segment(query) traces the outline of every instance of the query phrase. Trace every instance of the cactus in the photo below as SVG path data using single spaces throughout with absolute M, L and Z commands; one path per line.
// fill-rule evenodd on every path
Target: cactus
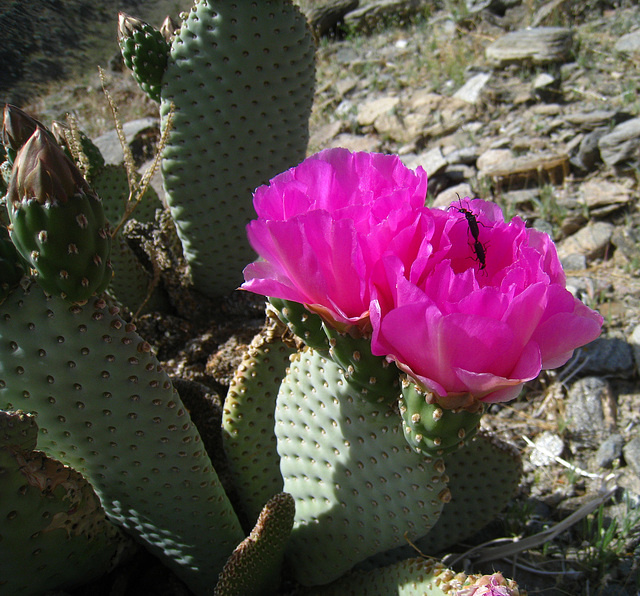
M 203 449 L 199 435 L 170 381 L 151 352 L 148 344 L 103 299 L 95 299 L 84 306 L 72 305 L 58 297 L 45 295 L 36 284 L 19 287 L 2 303 L 3 316 L 0 320 L 0 404 L 6 409 L 37 413 L 40 430 L 39 446 L 45 453 L 73 467 L 90 481 L 100 498 L 109 517 L 162 558 L 197 592 L 204 592 L 215 581 L 227 558 L 244 536 L 234 512 Z
M 285 376 L 290 357 L 296 350 L 280 339 L 282 329 L 272 324 L 265 332 L 257 335 L 252 342 L 232 380 L 224 405 L 222 428 L 225 451 L 239 496 L 240 504 L 244 515 L 253 522 L 269 498 L 283 489 L 283 480 L 280 471 L 274 431 L 274 411 L 279 388 Z
M 159 102 L 162 79 L 167 66 L 170 47 L 162 33 L 143 21 L 129 16 L 123 13 L 119 13 L 118 34 L 118 39 L 124 63 L 132 72 L 134 77 L 142 89 L 152 100 Z
M 70 587 L 98 577 L 115 566 L 132 549 L 126 536 L 106 519 L 104 511 L 91 485 L 76 471 L 36 450 L 38 428 L 33 418 L 21 412 L 8 413 L 0 411 L 0 476 L 3 480 L 0 495 L 0 544 L 4 545 L 0 559 L 0 593 L 10 595 L 36 595 L 48 590 Z
M 161 166 L 168 203 L 177 228 L 196 289 L 206 294 L 217 297 L 236 288 L 242 280 L 240 270 L 256 256 L 248 244 L 244 228 L 252 216 L 251 195 L 254 189 L 282 170 L 295 165 L 305 157 L 308 139 L 308 125 L 314 90 L 314 42 L 304 16 L 290 0 L 267 0 L 237 3 L 197 0 L 173 38 L 166 69 L 162 77 L 160 114 L 165 128 L 172 110 L 173 115 Z M 143 52 L 143 57 L 130 57 L 131 63 L 144 62 L 148 53 L 138 41 L 142 33 L 158 47 L 162 45 L 160 33 L 151 33 L 145 24 L 134 27 L 123 15 L 119 35 L 130 52 Z M 157 88 L 159 61 L 153 75 L 142 83 L 143 88 Z
M 403 422 L 403 428 L 406 440 L 417 452 L 434 455 L 444 455 L 462 447 L 476 434 L 483 411 L 483 405 L 477 401 L 474 405 L 474 411 L 468 411 L 462 408 L 453 410 L 444 408 L 430 399 L 430 395 L 419 389 L 413 382 L 405 381 L 403 387 L 399 407 Z
M 72 301 L 84 302 L 95 293 L 104 290 L 111 279 L 112 273 L 110 261 L 111 236 L 101 203 L 77 169 L 49 134 L 38 127 L 31 137 L 17 153 L 7 197 L 11 239 L 22 256 L 36 272 L 42 286 L 48 293 L 61 295 Z
M 286 493 L 280 493 L 273 496 L 265 505 L 252 532 L 236 549 L 227 562 L 221 573 L 213 596 L 243 596 L 249 594 L 259 596 L 273 594 L 280 583 L 281 568 L 286 543 L 293 525 L 295 506 L 293 498 Z
M 405 442 L 397 415 L 387 407 L 373 404 L 360 398 L 360 388 L 347 381 L 338 365 L 312 350 L 299 353 L 280 389 L 276 410 L 276 431 L 285 491 L 296 499 L 296 516 L 288 551 L 288 557 L 298 580 L 305 585 L 316 585 L 332 581 L 369 556 L 403 543 L 407 532 L 415 538 L 422 536 L 435 524 L 444 504 L 450 497 L 442 460 L 423 457 L 413 452 Z

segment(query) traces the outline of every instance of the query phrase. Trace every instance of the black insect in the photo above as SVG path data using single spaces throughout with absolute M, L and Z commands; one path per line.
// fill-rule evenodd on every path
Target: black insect
M 486 268 L 486 247 L 479 240 L 475 240 L 473 247 L 474 252 L 476 256 L 476 260 L 480 263 L 479 268 L 480 272 Z
M 468 209 L 464 208 L 461 201 L 460 197 L 458 197 L 460 205 L 460 207 L 454 206 L 456 205 L 451 205 L 450 209 L 452 208 L 463 214 L 468 224 L 470 233 L 473 237 L 476 244 L 479 242 L 479 225 L 485 225 L 480 222 L 478 222 L 474 213 Z

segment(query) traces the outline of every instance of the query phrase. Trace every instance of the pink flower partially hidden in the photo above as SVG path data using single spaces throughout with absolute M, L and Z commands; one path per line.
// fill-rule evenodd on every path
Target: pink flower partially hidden
M 466 394 L 484 402 L 501 402 L 516 398 L 524 382 L 535 378 L 542 369 L 556 368 L 567 362 L 575 349 L 595 339 L 599 334 L 603 319 L 577 299 L 565 288 L 565 277 L 553 243 L 546 234 L 527 228 L 518 217 L 506 224 L 500 209 L 495 204 L 479 200 L 465 200 L 446 211 L 427 210 L 435 228 L 428 243 L 415 250 L 397 251 L 383 255 L 372 279 L 375 286 L 370 310 L 373 329 L 372 352 L 392 360 L 443 405 L 460 403 L 458 398 Z
M 499 573 L 495 573 L 491 575 L 477 576 L 471 576 L 470 578 L 474 583 L 456 591 L 455 596 L 518 596 L 520 592 L 517 586 L 513 581 L 507 580 Z
M 250 243 L 262 259 L 245 267 L 243 289 L 269 296 L 298 302 L 317 312 L 333 325 L 342 329 L 352 325 L 367 328 L 371 295 L 371 275 L 381 256 L 395 237 L 414 227 L 418 219 L 418 209 L 424 205 L 427 186 L 427 175 L 420 167 L 417 171 L 408 170 L 396 156 L 370 153 L 352 153 L 345 149 L 330 149 L 310 157 L 299 165 L 277 176 L 267 185 L 258 188 L 254 195 L 254 204 L 258 217 L 247 227 Z

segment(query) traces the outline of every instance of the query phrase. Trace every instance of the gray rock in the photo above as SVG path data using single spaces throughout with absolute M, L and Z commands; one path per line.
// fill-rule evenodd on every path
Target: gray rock
M 635 372 L 633 353 L 632 346 L 621 338 L 601 337 L 586 345 L 580 349 L 580 355 L 587 358 L 581 369 L 582 374 L 589 374 L 615 376 L 626 378 L 633 376 Z
M 626 463 L 633 471 L 638 476 L 640 476 L 640 436 L 636 436 L 627 442 L 623 449 L 623 455 Z
M 332 0 L 319 3 L 315 3 L 305 10 L 310 25 L 319 37 L 332 31 L 344 17 L 348 12 L 353 10 L 359 6 L 359 0 Z
M 118 164 L 123 162 L 124 156 L 116 131 L 114 130 L 100 136 L 93 140 L 94 144 L 99 148 L 107 164 Z M 124 123 L 123 129 L 127 143 L 130 145 L 138 135 L 149 129 L 157 129 L 159 126 L 159 120 L 155 118 L 143 118 L 136 120 Z
M 633 118 L 615 126 L 613 130 L 600 138 L 598 143 L 602 159 L 608 166 L 613 166 L 630 160 L 637 159 L 640 145 L 640 118 Z
M 347 13 L 344 18 L 345 24 L 358 30 L 365 31 L 374 30 L 383 19 L 391 18 L 400 23 L 416 15 L 422 6 L 421 0 L 361 0 L 359 7 L 354 10 Z
M 582 183 L 579 189 L 579 202 L 589 208 L 589 213 L 594 216 L 603 216 L 631 202 L 632 198 L 632 191 L 627 185 L 600 178 L 593 178 Z
M 580 142 L 576 155 L 571 160 L 572 165 L 588 172 L 592 171 L 596 165 L 601 161 L 600 151 L 598 143 L 600 139 L 607 132 L 602 129 L 596 129 L 585 135 Z
M 569 113 L 564 117 L 565 121 L 576 127 L 586 131 L 591 131 L 598 128 L 607 126 L 611 123 L 615 121 L 617 113 L 610 110 L 593 110 L 595 111 L 583 112 L 577 112 Z
M 640 325 L 636 325 L 631 334 L 629 338 L 629 343 L 631 347 L 634 360 L 636 373 L 640 375 Z
M 481 73 L 474 76 L 465 83 L 454 95 L 455 98 L 465 101 L 471 104 L 477 103 L 480 97 L 482 91 L 492 76 L 488 73 Z
M 608 395 L 611 391 L 609 385 L 606 381 L 598 377 L 586 377 L 575 382 L 569 390 L 565 404 L 565 415 L 567 428 L 570 432 L 587 437 L 599 435 L 606 430 L 603 423 L 604 415 L 603 400 L 608 399 Z
M 594 457 L 595 464 L 600 468 L 608 469 L 611 468 L 615 460 L 619 459 L 622 455 L 622 451 L 624 444 L 624 440 L 622 436 L 616 433 L 610 436 L 601 443 Z
M 560 259 L 562 266 L 565 271 L 579 271 L 583 270 L 587 268 L 587 261 L 585 256 L 581 254 L 575 253 L 571 253 L 561 258 Z
M 537 467 L 547 466 L 553 462 L 555 457 L 560 457 L 565 447 L 563 441 L 560 436 L 549 431 L 545 431 L 536 437 L 534 441 L 535 448 L 530 455 L 530 460 L 533 465 Z
M 626 53 L 635 53 L 640 52 L 640 29 L 631 32 L 626 34 L 620 37 L 616 43 L 614 49 L 619 52 Z
M 414 169 L 421 165 L 425 170 L 429 178 L 443 171 L 447 164 L 440 149 L 436 147 L 423 153 L 417 155 L 413 154 L 409 154 L 401 157 L 404 164 L 408 167 Z
M 499 67 L 505 66 L 512 63 L 525 62 L 536 64 L 565 61 L 569 57 L 573 42 L 573 33 L 570 29 L 559 27 L 538 27 L 540 28 L 525 29 L 512 32 L 498 39 L 487 47 L 485 54 L 488 61 Z
M 503 13 L 508 8 L 519 4 L 521 0 L 466 0 L 466 6 L 469 13 L 475 13 L 485 9 L 498 13 Z
M 571 254 L 580 254 L 585 256 L 588 261 L 603 256 L 610 242 L 615 226 L 607 222 L 595 222 L 583 228 L 571 236 L 564 239 L 558 248 L 558 253 L 561 259 Z
M 479 157 L 478 148 L 474 146 L 463 147 L 443 154 L 449 165 L 454 164 L 474 165 Z

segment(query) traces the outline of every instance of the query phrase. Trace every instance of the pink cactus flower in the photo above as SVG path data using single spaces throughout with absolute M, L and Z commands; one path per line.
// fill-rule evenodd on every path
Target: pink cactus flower
M 507 581 L 499 572 L 494 574 L 481 576 L 472 576 L 474 583 L 455 592 L 455 596 L 516 596 L 520 593 L 518 587 L 511 581 Z
M 424 205 L 427 186 L 426 173 L 420 168 L 415 171 L 408 169 L 396 156 L 361 152 L 353 153 L 345 149 L 329 149 L 310 157 L 299 165 L 277 176 L 269 184 L 256 189 L 254 203 L 258 218 L 247 225 L 249 240 L 261 258 L 244 269 L 245 282 L 241 288 L 264 295 L 303 303 L 337 328 L 352 326 L 369 328 L 370 279 L 374 268 L 394 238 L 415 234 L 419 208 Z M 433 230 L 421 229 L 422 237 L 429 236 Z
M 404 251 L 387 252 L 382 255 L 372 279 L 374 286 L 370 311 L 373 329 L 372 352 L 393 361 L 445 407 L 459 407 L 468 397 L 485 402 L 502 402 L 516 398 L 524 382 L 535 378 L 542 369 L 555 368 L 567 362 L 575 349 L 599 336 L 603 318 L 573 296 L 565 287 L 565 277 L 553 243 L 548 235 L 526 227 L 518 217 L 506 223 L 498 206 L 489 202 L 469 199 L 453 204 L 448 211 L 428 210 L 435 229 L 428 242 Z

